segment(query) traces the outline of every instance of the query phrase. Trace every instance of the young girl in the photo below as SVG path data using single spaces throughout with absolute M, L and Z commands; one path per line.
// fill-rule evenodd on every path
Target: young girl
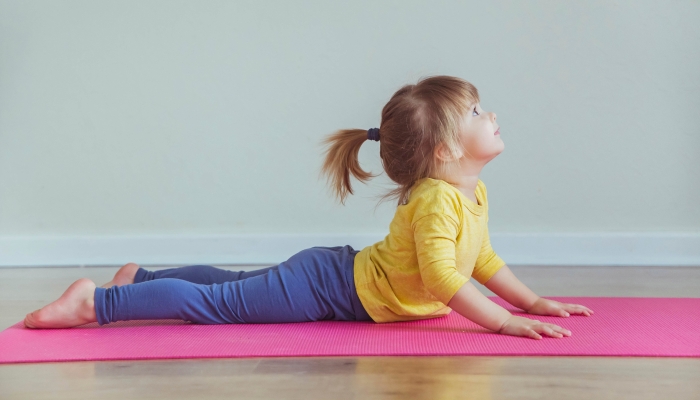
M 279 265 L 250 272 L 235 272 L 204 265 L 196 265 L 150 272 L 133 263 L 125 264 L 108 284 L 98 287 L 86 277 L 74 282 L 58 300 L 27 315 L 24 322 L 27 328 L 65 328 L 95 322 L 101 325 L 116 321 L 151 319 L 180 319 L 201 324 L 250 323 L 274 323 L 331 320 L 388 322 L 443 317 L 452 310 L 486 328 L 503 334 L 541 339 L 543 335 L 560 338 L 572 333 L 559 326 L 513 315 L 483 295 L 470 281 L 470 276 L 513 305 L 531 314 L 567 317 L 572 313 L 590 316 L 594 311 L 581 305 L 561 303 L 539 297 L 518 280 L 491 247 L 488 232 L 488 204 L 486 186 L 478 177 L 484 166 L 504 150 L 495 113 L 481 110 L 478 91 L 472 84 L 456 77 L 435 76 L 422 79 L 415 85 L 406 85 L 396 92 L 382 110 L 380 128 L 340 130 L 323 140 L 329 145 L 322 170 L 331 180 L 334 191 L 342 204 L 351 191 L 350 174 L 363 182 L 375 176 L 361 169 L 357 157 L 360 146 L 368 139 L 380 142 L 380 155 L 385 172 L 399 186 L 381 198 L 398 198 L 397 210 L 384 240 L 358 251 L 349 246 L 313 247 L 301 251 Z

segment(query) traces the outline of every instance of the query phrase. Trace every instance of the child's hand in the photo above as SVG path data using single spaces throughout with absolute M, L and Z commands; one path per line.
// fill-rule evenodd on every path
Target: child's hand
M 570 336 L 571 332 L 554 324 L 545 323 L 527 318 L 516 316 L 511 316 L 502 326 L 498 332 L 507 335 L 529 337 L 535 339 L 542 339 L 541 332 L 552 337 L 560 338 L 564 336 Z
M 538 315 L 547 315 L 565 317 L 569 317 L 570 313 L 577 314 L 582 314 L 586 316 L 592 315 L 593 311 L 584 306 L 575 304 L 561 303 L 556 301 L 540 298 L 527 310 L 528 313 Z

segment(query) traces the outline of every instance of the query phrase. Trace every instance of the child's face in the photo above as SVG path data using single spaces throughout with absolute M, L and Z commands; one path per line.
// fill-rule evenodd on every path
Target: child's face
M 501 138 L 498 125 L 496 122 L 496 114 L 493 112 L 487 112 L 482 109 L 479 103 L 471 106 L 469 111 L 463 120 L 464 126 L 461 139 L 466 151 L 464 156 L 475 160 L 488 162 L 503 151 L 504 147 L 504 143 Z

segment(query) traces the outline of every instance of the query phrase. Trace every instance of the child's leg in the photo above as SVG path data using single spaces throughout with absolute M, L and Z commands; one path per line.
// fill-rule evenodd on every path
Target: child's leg
M 194 283 L 208 285 L 240 280 L 250 277 L 264 274 L 274 267 L 269 267 L 251 271 L 231 271 L 207 265 L 193 265 L 176 268 L 173 268 L 155 271 L 149 271 L 143 268 L 138 269 L 134 278 L 134 283 L 139 283 L 156 279 L 171 278 L 184 280 Z
M 316 247 L 304 250 L 277 266 L 268 268 L 266 273 L 234 281 L 208 285 L 191 283 L 184 280 L 163 278 L 129 285 L 95 289 L 95 310 L 99 325 L 122 320 L 155 319 L 180 319 L 202 324 L 299 322 L 331 319 L 336 320 L 369 320 L 354 291 L 354 283 L 351 278 L 355 251 L 349 246 L 332 248 Z

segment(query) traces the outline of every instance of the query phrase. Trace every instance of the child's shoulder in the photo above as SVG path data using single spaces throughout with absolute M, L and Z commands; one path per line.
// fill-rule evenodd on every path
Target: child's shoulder
M 455 199 L 460 200 L 459 189 L 458 189 L 444 180 L 429 178 L 423 178 L 416 181 L 411 192 L 410 201 L 414 198 L 426 198 Z M 481 192 L 486 193 L 486 187 L 484 183 L 481 179 L 478 179 L 476 190 Z
M 452 186 L 448 183 L 442 180 L 430 178 L 423 178 L 417 181 L 411 192 L 408 204 L 417 214 L 426 215 L 432 213 L 446 213 L 453 214 L 458 213 L 462 206 L 462 202 L 457 189 Z

